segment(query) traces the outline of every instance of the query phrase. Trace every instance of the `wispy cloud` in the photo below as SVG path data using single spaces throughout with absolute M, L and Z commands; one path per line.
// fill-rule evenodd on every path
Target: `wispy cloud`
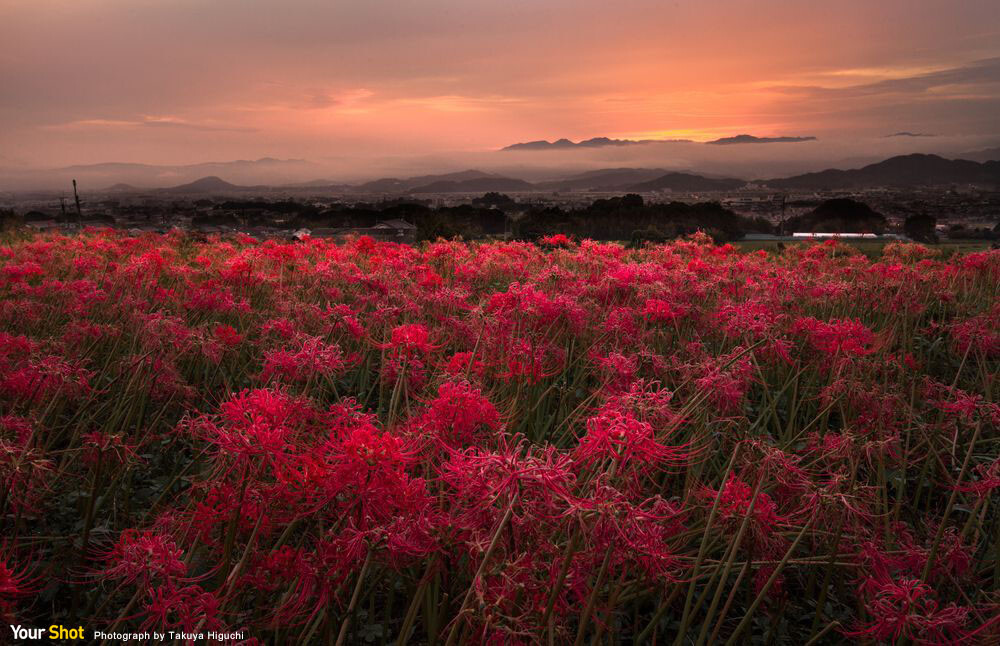
M 929 92 L 939 88 L 950 87 L 991 86 L 1000 85 L 1000 57 L 974 61 L 963 65 L 914 74 L 884 78 L 878 81 L 837 87 L 814 84 L 792 85 L 774 85 L 764 88 L 769 91 L 790 94 L 850 97 L 897 94 L 917 94 Z M 853 75 L 857 70 L 842 70 L 831 74 Z M 880 72 L 885 73 L 891 71 L 887 69 Z
M 67 122 L 44 125 L 40 127 L 45 130 L 68 131 L 95 130 L 126 130 L 142 128 L 171 128 L 211 132 L 253 132 L 257 129 L 243 126 L 226 125 L 204 122 L 195 122 L 173 116 L 144 116 L 133 119 L 116 119 L 96 118 L 80 119 Z

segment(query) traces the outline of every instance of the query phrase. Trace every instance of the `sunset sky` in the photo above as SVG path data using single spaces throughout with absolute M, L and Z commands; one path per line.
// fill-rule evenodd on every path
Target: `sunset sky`
M 824 140 L 884 136 L 901 130 L 989 142 L 1000 133 L 1000 19 L 997 0 L 855 0 L 823 3 L 800 0 L 599 0 L 0 0 L 0 166 L 51 166 L 108 161 L 182 163 L 273 156 L 318 160 L 383 155 L 424 155 L 485 151 L 532 139 L 611 137 L 708 139 L 745 132 L 757 135 L 814 135 Z

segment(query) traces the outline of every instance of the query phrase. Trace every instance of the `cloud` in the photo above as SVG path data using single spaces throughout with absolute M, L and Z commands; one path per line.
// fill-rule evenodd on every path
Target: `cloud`
M 144 116 L 136 119 L 108 119 L 100 118 L 80 119 L 62 123 L 48 124 L 40 127 L 45 130 L 68 131 L 93 130 L 125 130 L 141 128 L 163 128 L 212 132 L 255 132 L 256 129 L 248 127 L 194 122 L 171 116 Z
M 829 98 L 833 97 L 848 98 L 884 95 L 910 95 L 923 94 L 940 88 L 952 86 L 994 86 L 1000 84 L 1000 57 L 973 61 L 963 65 L 907 76 L 885 79 L 874 82 L 835 87 L 816 85 L 775 85 L 764 88 L 768 91 L 788 94 Z M 842 70 L 843 75 L 854 75 L 858 70 Z M 996 89 L 985 92 L 990 96 L 996 96 Z M 832 76 L 839 72 L 831 72 Z

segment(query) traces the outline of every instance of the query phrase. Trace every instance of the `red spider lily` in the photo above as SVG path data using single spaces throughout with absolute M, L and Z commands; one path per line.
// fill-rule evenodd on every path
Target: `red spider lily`
M 236 329 L 228 325 L 220 324 L 215 327 L 213 331 L 214 337 L 224 346 L 230 349 L 238 347 L 243 342 L 243 337 L 238 333 Z
M 81 367 L 75 366 L 61 357 L 50 355 L 37 360 L 31 359 L 17 365 L 5 366 L 0 362 L 0 395 L 16 399 L 35 401 L 57 395 L 69 398 L 78 398 L 90 392 L 89 380 L 92 373 Z
M 872 619 L 854 631 L 845 633 L 849 637 L 861 637 L 895 641 L 907 639 L 923 644 L 935 644 L 960 642 L 969 619 L 969 609 L 952 604 L 941 607 L 934 598 L 934 591 L 930 586 L 915 579 L 903 579 L 896 581 L 887 581 L 876 586 L 865 608 Z
M 486 364 L 481 360 L 476 358 L 472 351 L 456 353 L 449 358 L 443 369 L 450 376 L 464 376 L 477 380 L 482 378 L 486 372 Z
M 219 630 L 223 625 L 218 618 L 220 602 L 211 592 L 207 592 L 197 585 L 179 587 L 171 583 L 167 583 L 152 590 L 152 595 L 145 607 L 145 618 L 140 626 L 143 630 L 171 628 L 189 633 L 202 629 L 206 631 Z
M 573 242 L 571 238 L 564 234 L 554 234 L 549 236 L 545 236 L 539 239 L 540 244 L 552 247 L 563 247 L 568 248 L 572 246 Z
M 549 448 L 545 450 L 530 450 L 521 439 L 501 437 L 497 450 L 491 451 L 473 447 L 460 451 L 450 451 L 448 461 L 441 466 L 441 476 L 444 483 L 454 490 L 459 511 L 467 519 L 474 519 L 473 525 L 481 529 L 487 529 L 495 524 L 496 511 L 488 506 L 499 500 L 511 501 L 517 495 L 522 505 L 533 505 L 550 513 L 558 507 L 557 502 L 574 500 L 571 490 L 575 479 L 570 470 L 570 458 Z
M 505 359 L 500 376 L 503 380 L 512 381 L 518 381 L 523 380 L 531 385 L 556 374 L 561 370 L 564 359 L 564 352 L 550 344 L 537 344 L 522 340 L 517 340 L 510 349 L 510 353 Z
M 395 357 L 413 358 L 427 355 L 437 349 L 430 341 L 430 332 L 426 326 L 421 324 L 408 324 L 395 327 L 391 333 L 390 341 L 382 346 L 392 352 Z
M 876 340 L 873 332 L 858 320 L 844 320 L 836 319 L 826 322 L 818 320 L 812 317 L 804 317 L 797 320 L 794 325 L 795 330 L 806 335 L 813 346 L 820 351 L 831 356 L 859 357 L 869 355 L 875 351 L 874 345 Z
M 136 452 L 137 447 L 129 445 L 121 434 L 110 434 L 99 431 L 82 434 L 81 439 L 85 448 L 84 459 L 88 464 L 93 464 L 102 459 L 109 458 L 117 464 L 124 464 L 128 462 L 140 460 Z
M 759 491 L 754 499 L 753 488 L 733 472 L 720 491 L 704 489 L 701 494 L 704 499 L 711 502 L 718 498 L 718 512 L 725 525 L 730 528 L 738 526 L 749 513 L 750 517 L 749 536 L 754 548 L 768 554 L 776 554 L 780 551 L 779 547 L 783 541 L 775 533 L 777 526 L 786 520 L 778 513 L 777 505 L 767 493 Z M 751 511 L 751 501 L 754 505 Z
M 271 350 L 264 353 L 265 363 L 260 377 L 265 383 L 276 376 L 290 382 L 304 382 L 320 377 L 331 379 L 341 375 L 352 362 L 351 357 L 345 357 L 341 347 L 335 344 L 328 344 L 318 337 L 303 336 L 296 344 L 293 350 Z
M 106 566 L 95 574 L 101 579 L 118 581 L 127 584 L 138 583 L 146 589 L 154 583 L 163 583 L 171 580 L 183 578 L 187 573 L 187 567 L 182 560 L 183 552 L 171 538 L 154 532 L 130 529 L 122 532 L 117 543 L 109 550 L 102 554 L 101 558 Z
M 627 388 L 635 381 L 639 366 L 638 356 L 627 356 L 617 352 L 613 352 L 604 357 L 596 357 L 595 362 L 607 376 L 607 386 L 614 391 L 619 391 Z
M 777 327 L 784 317 L 781 310 L 772 305 L 759 302 L 745 302 L 743 303 L 726 305 L 721 308 L 716 315 L 722 325 L 723 330 L 727 333 L 734 336 L 747 335 L 752 338 L 768 337 L 775 333 Z
M 610 550 L 612 563 L 619 569 L 626 568 L 640 576 L 659 581 L 677 582 L 685 569 L 670 546 L 670 539 L 684 530 L 680 508 L 676 505 L 657 497 L 634 504 L 628 501 L 625 494 L 608 483 L 608 477 L 597 478 L 588 500 L 580 502 L 581 507 L 593 510 L 597 516 L 590 534 L 594 543 L 593 556 L 603 558 Z
M 462 381 L 448 381 L 439 386 L 437 397 L 429 403 L 428 408 L 416 423 L 421 432 L 426 432 L 452 446 L 459 446 L 475 442 L 489 432 L 498 430 L 500 426 L 500 417 L 498 412 L 481 391 Z
M 649 321 L 656 323 L 670 323 L 684 316 L 683 311 L 678 310 L 675 305 L 667 301 L 656 298 L 651 298 L 646 300 L 646 304 L 642 307 L 642 315 Z
M 296 441 L 300 434 L 320 420 L 320 414 L 303 399 L 290 395 L 279 389 L 243 390 L 221 405 L 219 415 L 206 415 L 182 423 L 179 428 L 207 441 L 214 450 L 213 455 L 222 463 L 228 464 L 230 460 L 239 467 L 262 463 L 278 467 L 292 459 Z
M 800 465 L 800 458 L 776 447 L 768 445 L 758 440 L 751 440 L 744 443 L 745 452 L 741 456 L 742 476 L 754 482 L 763 478 L 778 484 L 777 494 L 779 498 L 788 499 L 797 497 L 809 489 L 810 476 Z
M 15 623 L 15 612 L 18 604 L 21 600 L 35 595 L 39 588 L 39 579 L 29 577 L 27 567 L 17 571 L 11 564 L 10 557 L 0 559 L 0 618 L 11 624 Z
M 0 494 L 0 514 L 6 510 L 18 513 L 37 510 L 46 487 L 46 479 L 52 475 L 54 463 L 45 457 L 45 451 L 31 447 L 31 441 L 34 434 L 34 424 L 28 420 L 17 416 L 7 415 L 0 418 L 0 479 L 5 483 L 4 490 Z
M 551 329 L 556 325 L 565 325 L 571 330 L 580 330 L 586 319 L 586 313 L 574 299 L 563 294 L 551 295 L 545 293 L 533 285 L 512 283 L 506 292 L 493 294 L 487 305 L 487 310 L 502 321 L 505 327 L 513 327 L 515 320 L 542 332 Z
M 623 469 L 634 467 L 640 470 L 687 464 L 691 458 L 690 445 L 670 446 L 661 444 L 654 439 L 655 431 L 651 424 L 639 420 L 629 411 L 620 411 L 613 405 L 604 407 L 597 415 L 587 420 L 586 431 L 574 455 L 585 465 L 608 460 L 616 463 Z
M 350 336 L 356 339 L 364 338 L 366 332 L 364 327 L 351 308 L 346 305 L 338 305 L 328 309 L 329 317 L 334 320 L 333 327 L 335 330 L 342 329 L 346 330 Z
M 725 412 L 734 412 L 739 409 L 754 379 L 752 366 L 749 357 L 738 347 L 730 353 L 719 357 L 710 357 L 703 359 L 697 364 L 686 367 L 685 371 L 695 376 L 694 383 L 699 392 L 704 394 L 708 400 Z
M 1000 356 L 1000 305 L 994 304 L 988 312 L 965 320 L 953 323 L 949 326 L 949 330 L 954 339 L 959 353 L 963 354 L 973 351 L 987 358 L 995 358 Z
M 954 488 L 964 492 L 972 493 L 981 499 L 985 499 L 994 490 L 1000 488 L 1000 458 L 988 463 L 976 465 L 975 469 L 978 479 L 958 485 Z

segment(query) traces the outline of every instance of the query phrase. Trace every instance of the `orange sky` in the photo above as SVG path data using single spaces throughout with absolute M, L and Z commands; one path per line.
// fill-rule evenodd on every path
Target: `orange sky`
M 270 156 L 324 159 L 492 150 L 517 141 L 594 136 L 707 139 L 744 132 L 761 136 L 878 137 L 901 130 L 983 139 L 1000 136 L 1000 15 L 996 0 L 895 0 L 819 3 L 802 0 L 599 1 L 583 0 L 81 0 L 0 0 L 0 166 L 54 166 L 105 161 L 180 163 Z

